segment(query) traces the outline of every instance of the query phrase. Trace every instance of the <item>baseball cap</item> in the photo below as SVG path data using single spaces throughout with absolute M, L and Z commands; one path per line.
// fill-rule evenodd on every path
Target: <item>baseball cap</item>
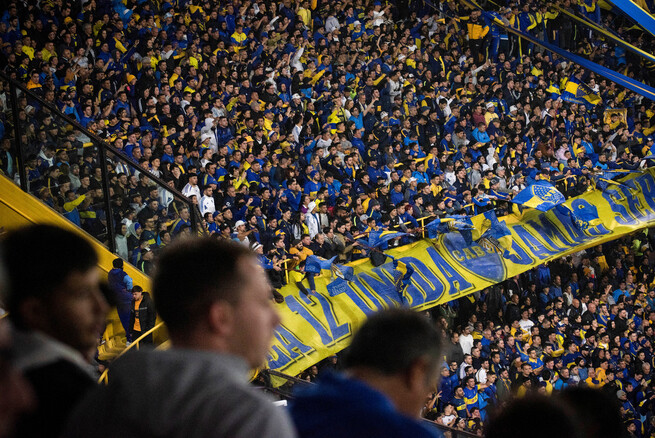
M 240 220 L 235 223 L 235 228 L 236 228 L 242 225 L 246 225 L 245 221 L 241 220 Z

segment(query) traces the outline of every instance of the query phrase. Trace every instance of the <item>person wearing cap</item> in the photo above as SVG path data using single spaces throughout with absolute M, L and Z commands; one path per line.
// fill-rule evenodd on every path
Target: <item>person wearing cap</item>
M 304 188 L 303 193 L 310 196 L 312 199 L 316 198 L 318 191 L 322 185 L 320 181 L 321 177 L 319 170 L 312 170 L 309 176 L 309 180 L 305 184 Z
M 308 233 L 312 240 L 321 230 L 320 219 L 318 213 L 318 206 L 315 201 L 311 201 L 307 207 L 307 212 L 305 215 L 305 224 L 307 225 Z
M 256 240 L 250 235 L 258 230 L 256 228 L 252 228 L 248 229 L 246 222 L 242 220 L 237 220 L 234 226 L 234 231 L 232 236 L 233 240 L 245 246 L 250 247 Z
M 497 199 L 498 200 L 506 201 L 510 200 L 510 195 L 508 192 L 504 191 L 500 188 L 500 178 L 495 177 L 490 180 L 490 185 L 488 195 Z
M 486 124 L 487 126 L 491 125 L 492 121 L 497 120 L 499 120 L 499 116 L 497 112 L 496 111 L 496 105 L 492 102 L 488 102 L 486 105 L 486 111 L 484 115 Z

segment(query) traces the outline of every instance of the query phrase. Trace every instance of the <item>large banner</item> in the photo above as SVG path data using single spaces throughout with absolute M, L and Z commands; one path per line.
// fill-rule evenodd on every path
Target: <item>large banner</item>
M 328 270 L 315 278 L 317 294 L 305 295 L 292 284 L 280 290 L 286 300 L 278 306 L 282 316 L 282 323 L 275 333 L 275 340 L 268 358 L 268 367 L 284 373 L 294 375 L 347 347 L 355 331 L 368 315 L 383 308 L 405 305 L 421 311 L 478 291 L 549 261 L 622 236 L 655 224 L 655 170 L 634 173 L 600 190 L 590 191 L 546 212 L 527 208 L 520 217 L 513 215 L 499 218 L 511 230 L 511 239 L 502 238 L 505 248 L 487 244 L 481 239 L 467 245 L 463 235 L 456 231 L 438 235 L 437 239 L 424 239 L 413 244 L 386 251 L 400 262 L 395 264 L 390 257 L 384 265 L 375 267 L 366 259 L 351 263 L 355 273 L 354 282 L 332 276 Z M 413 269 L 409 281 L 403 280 L 402 264 Z

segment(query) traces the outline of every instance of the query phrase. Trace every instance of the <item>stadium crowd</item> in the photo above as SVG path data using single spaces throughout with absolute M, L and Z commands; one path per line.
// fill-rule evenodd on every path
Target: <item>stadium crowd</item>
M 441 366 L 439 385 L 427 396 L 422 413 L 423 417 L 436 423 L 483 436 L 485 423 L 511 400 L 537 394 L 552 396 L 573 388 L 593 388 L 604 392 L 619 408 L 629 437 L 655 437 L 655 355 L 653 349 L 655 338 L 655 253 L 651 250 L 655 244 L 655 234 L 649 230 L 589 249 L 541 266 L 490 288 L 431 309 L 425 315 L 444 329 L 449 340 Z M 329 358 L 299 375 L 300 380 L 316 382 L 322 373 L 340 369 L 340 354 Z
M 257 247 L 276 287 L 284 283 L 283 269 L 300 269 L 309 252 L 328 258 L 336 254 L 341 262 L 362 256 L 356 239 L 373 229 L 398 229 L 418 234 L 425 218 L 457 213 L 474 214 L 492 207 L 501 215 L 508 210 L 506 201 L 534 180 L 551 180 L 567 197 L 584 192 L 590 185 L 590 174 L 599 169 L 634 169 L 653 146 L 653 106 L 641 97 L 530 44 L 455 2 L 382 3 L 378 1 L 257 3 L 249 2 L 86 2 L 82 5 L 46 2 L 36 5 L 11 2 L 0 18 L 1 69 L 119 150 L 122 158 L 109 153 L 110 190 L 114 218 L 106 217 L 98 152 L 88 136 L 24 94 L 18 101 L 18 128 L 24 148 L 30 191 L 95 236 L 106 239 L 108 220 L 115 224 L 117 254 L 146 271 L 157 251 L 178 234 L 191 232 L 193 212 L 148 178 L 148 170 L 190 198 L 202 216 L 197 228 Z M 527 3 L 503 7 L 497 12 L 512 25 L 640 79 L 652 80 L 641 58 L 616 50 L 561 14 L 551 4 Z M 0 101 L 4 111 L 0 159 L 4 173 L 18 174 L 11 107 L 5 83 Z M 598 105 L 563 102 L 558 91 L 572 76 L 589 85 L 602 99 Z M 569 7 L 598 22 L 602 18 L 596 2 Z M 649 44 L 649 38 L 626 31 L 621 35 L 640 47 Z M 606 109 L 625 108 L 627 113 L 604 117 Z M 604 24 L 619 23 L 611 14 L 603 14 Z
M 597 170 L 637 169 L 653 147 L 655 106 L 640 96 L 521 39 L 456 2 L 304 1 L 261 2 L 191 1 L 88 1 L 81 4 L 61 1 L 9 2 L 0 19 L 0 69 L 120 151 L 103 164 L 90 138 L 26 95 L 20 96 L 15 126 L 6 82 L 0 92 L 0 170 L 12 177 L 18 174 L 14 136 L 18 132 L 24 145 L 30 192 L 91 233 L 105 239 L 108 220 L 114 222 L 117 253 L 149 274 L 158 251 L 178 235 L 205 231 L 219 238 L 238 240 L 258 252 L 275 288 L 285 284 L 284 269 L 300 270 L 309 254 L 346 262 L 363 256 L 356 239 L 374 229 L 402 230 L 419 237 L 426 218 L 478 213 L 494 207 L 499 215 L 511 212 L 510 198 L 535 180 L 550 180 L 567 198 L 589 190 Z M 653 261 L 651 251 L 622 240 L 596 249 L 573 261 L 566 259 L 466 300 L 442 308 L 457 351 L 451 352 L 440 390 L 426 405 L 426 417 L 474 430 L 486 413 L 483 404 L 504 399 L 508 389 L 521 393 L 530 387 L 549 392 L 579 382 L 611 389 L 621 401 L 635 435 L 653 433 L 648 413 L 652 412 Z M 609 44 L 557 11 L 550 2 L 505 3 L 496 12 L 511 25 L 652 85 L 652 67 L 637 56 Z M 590 1 L 560 5 L 619 31 L 619 35 L 639 47 L 652 47 L 652 37 L 629 30 L 629 24 Z M 567 79 L 587 84 L 600 97 L 600 103 L 574 103 L 561 98 Z M 150 180 L 150 172 L 191 199 L 202 219 L 192 231 L 192 211 Z M 104 213 L 100 165 L 109 167 L 113 218 Z
M 432 312 L 433 316 L 447 327 L 451 342 L 439 387 L 426 402 L 424 416 L 440 423 L 475 431 L 479 430 L 488 413 L 513 397 L 522 397 L 531 392 L 550 394 L 578 386 L 597 388 L 618 400 L 629 436 L 650 437 L 655 433 L 655 391 L 653 343 L 655 314 L 655 297 L 653 268 L 655 235 L 650 231 L 633 235 L 541 266 L 471 297 L 449 303 Z

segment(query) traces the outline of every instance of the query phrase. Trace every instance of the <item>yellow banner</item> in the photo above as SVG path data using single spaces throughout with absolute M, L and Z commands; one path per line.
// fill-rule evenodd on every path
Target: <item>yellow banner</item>
M 305 296 L 292 284 L 280 290 L 286 300 L 278 306 L 282 316 L 282 323 L 275 333 L 275 340 L 268 358 L 268 367 L 284 373 L 294 375 L 347 347 L 355 331 L 368 315 L 380 309 L 394 306 L 407 305 L 418 310 L 424 310 L 483 289 L 549 261 L 622 236 L 655 224 L 655 169 L 639 173 L 634 173 L 621 180 L 621 185 L 609 185 L 604 191 L 594 190 L 567 201 L 565 205 L 575 213 L 575 217 L 557 208 L 544 212 L 532 209 L 526 210 L 521 217 L 512 215 L 500 218 L 511 230 L 511 249 L 499 252 L 489 245 L 481 246 L 474 241 L 469 247 L 458 232 L 443 234 L 434 240 L 424 239 L 413 244 L 391 250 L 387 252 L 415 270 L 410 283 L 400 295 L 403 274 L 396 269 L 389 258 L 382 266 L 374 267 L 367 259 L 352 263 L 355 273 L 355 281 L 349 281 L 331 277 L 330 271 L 323 271 L 323 275 L 316 278 L 317 295 Z
M 612 122 L 611 118 L 614 114 L 619 116 L 619 122 L 621 122 L 627 125 L 627 110 L 623 108 L 621 109 L 606 109 L 604 112 L 604 123 L 609 124 L 613 123 Z

